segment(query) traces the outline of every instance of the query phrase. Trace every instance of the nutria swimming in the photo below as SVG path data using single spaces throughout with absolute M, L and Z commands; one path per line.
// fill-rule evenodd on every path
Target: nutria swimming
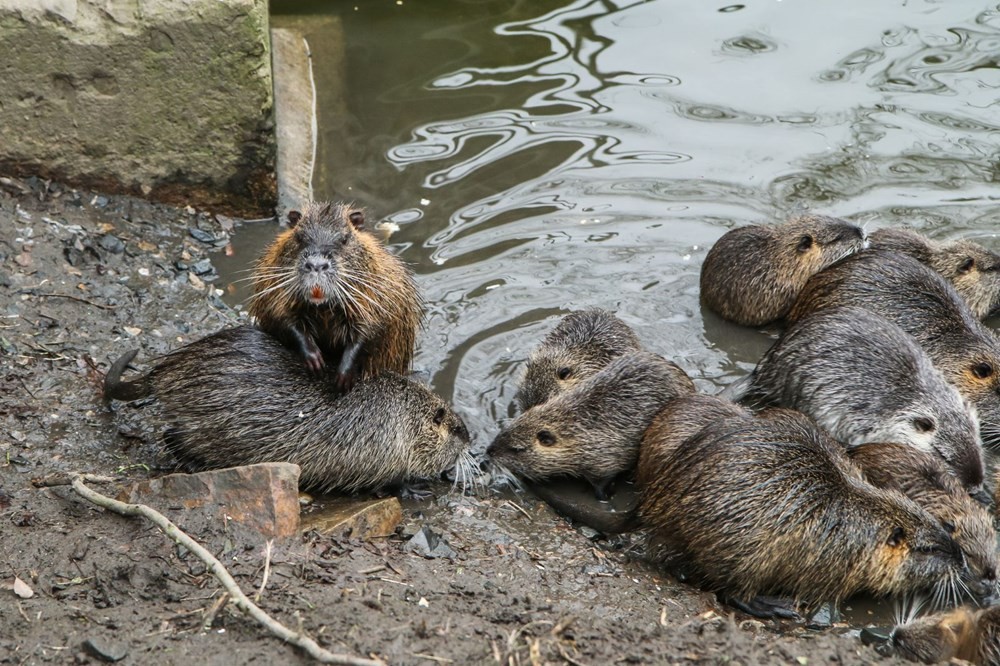
M 981 604 L 998 593 L 997 535 L 990 514 L 984 505 L 970 496 L 954 476 L 950 474 L 935 456 L 901 444 L 891 443 L 869 443 L 848 449 L 848 455 L 859 468 L 867 481 L 878 488 L 898 490 L 924 508 L 944 526 L 965 554 L 971 575 L 966 582 L 971 596 Z
M 890 637 L 890 642 L 896 654 L 910 660 L 931 664 L 959 659 L 980 666 L 1000 666 L 1000 605 L 976 610 L 963 607 L 920 618 L 894 628 Z
M 971 240 L 935 241 L 909 229 L 886 229 L 875 230 L 869 237 L 870 247 L 900 252 L 909 256 L 932 268 L 952 284 L 977 318 L 984 319 L 1000 308 L 1000 256 Z
M 1000 340 L 976 318 L 952 286 L 937 273 L 910 257 L 892 251 L 867 249 L 848 257 L 811 278 L 788 315 L 789 321 L 796 321 L 811 312 L 834 306 L 856 306 L 883 316 L 914 337 L 942 373 L 978 411 L 983 441 L 989 446 L 1000 441 Z
M 339 388 L 347 391 L 357 378 L 371 377 L 384 370 L 404 374 L 409 371 L 421 315 L 421 300 L 410 271 L 371 234 L 363 229 L 365 212 L 347 205 L 328 203 L 309 203 L 301 213 L 293 211 L 287 216 L 290 228 L 279 235 L 267 249 L 254 268 L 254 293 L 247 306 L 258 326 L 301 354 L 309 368 L 318 373 L 327 363 L 335 364 Z
M 440 398 L 420 384 L 388 371 L 361 381 L 350 392 L 338 396 L 335 376 L 317 378 L 297 360 L 296 354 L 265 333 L 251 326 L 223 330 L 168 354 L 142 379 L 123 383 L 119 377 L 136 352 L 128 352 L 111 366 L 105 381 L 105 396 L 109 399 L 131 400 L 152 395 L 161 403 L 171 427 L 166 436 L 168 450 L 192 469 L 209 469 L 264 462 L 290 462 L 300 465 L 300 487 L 323 491 L 350 491 L 396 485 L 412 479 L 436 477 L 452 465 L 465 462 L 470 437 L 461 418 Z
M 747 326 L 760 326 L 782 318 L 795 301 L 799 292 L 811 276 L 840 259 L 862 248 L 865 242 L 863 230 L 847 221 L 827 216 L 805 215 L 776 225 L 753 225 L 735 228 L 723 235 L 708 252 L 701 269 L 700 280 L 701 303 L 727 320 Z
M 880 490 L 866 483 L 839 443 L 823 433 L 806 415 L 776 407 L 751 418 L 741 413 L 720 419 L 718 396 L 689 398 L 687 408 L 674 411 L 688 421 L 697 418 L 698 403 L 704 404 L 705 426 L 677 447 L 670 442 L 661 448 L 652 436 L 644 439 L 637 470 L 637 483 L 641 496 L 639 517 L 649 536 L 649 555 L 656 560 L 682 567 L 696 582 L 731 598 L 749 600 L 767 594 L 787 596 L 815 607 L 824 602 L 837 602 L 862 590 L 877 595 L 894 595 L 953 586 L 969 573 L 961 550 L 936 519 L 898 491 Z M 670 423 L 659 424 L 669 433 Z
M 628 353 L 640 351 L 643 347 L 633 330 L 609 311 L 597 309 L 569 313 L 545 338 L 540 346 L 532 352 L 520 387 L 515 397 L 524 411 L 547 400 L 554 395 L 571 387 L 604 368 L 614 359 Z
M 833 307 L 809 314 L 793 324 L 766 353 L 753 372 L 744 381 L 746 402 L 760 406 L 778 406 L 796 409 L 808 415 L 836 439 L 851 447 L 870 442 L 897 442 L 935 455 L 942 459 L 971 491 L 981 490 L 985 472 L 977 416 L 914 339 L 895 324 L 878 315 L 859 307 Z
M 677 365 L 649 352 L 638 352 L 617 358 L 601 371 L 571 388 L 524 412 L 505 427 L 490 445 L 486 453 L 494 462 L 525 478 L 537 481 L 557 476 L 574 476 L 584 478 L 592 484 L 598 497 L 603 499 L 614 476 L 633 469 L 638 453 L 639 440 L 650 421 L 659 409 L 670 400 L 696 391 L 693 382 Z

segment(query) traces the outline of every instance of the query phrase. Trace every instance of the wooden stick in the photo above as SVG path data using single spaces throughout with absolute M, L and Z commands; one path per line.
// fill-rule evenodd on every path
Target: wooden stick
M 36 487 L 50 487 L 71 485 L 77 476 L 81 477 L 84 482 L 98 484 L 112 483 L 118 480 L 116 477 L 104 476 L 89 474 L 78 474 L 57 473 L 46 476 L 35 478 L 30 481 Z
M 96 492 L 84 485 L 83 475 L 75 474 L 72 478 L 72 487 L 80 496 L 97 505 L 125 516 L 142 516 L 155 524 L 175 543 L 184 547 L 204 563 L 230 596 L 234 604 L 279 638 L 301 648 L 312 657 L 322 663 L 339 664 L 345 666 L 387 666 L 382 660 L 358 658 L 351 655 L 337 654 L 329 652 L 303 633 L 293 631 L 273 619 L 246 596 L 224 566 L 208 551 L 174 524 L 164 515 L 145 505 L 120 502 Z

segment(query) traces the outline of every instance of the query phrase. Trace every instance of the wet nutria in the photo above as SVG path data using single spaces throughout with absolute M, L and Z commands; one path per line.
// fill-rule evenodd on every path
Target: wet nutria
M 731 417 L 720 417 L 718 396 L 689 398 L 687 408 L 674 411 L 687 422 L 698 421 L 698 403 L 705 405 L 703 427 L 677 447 L 672 440 L 661 448 L 653 437 L 644 439 L 637 470 L 640 521 L 649 534 L 649 556 L 681 567 L 702 585 L 735 599 L 749 600 L 764 594 L 784 595 L 813 606 L 838 601 L 863 590 L 877 595 L 894 595 L 957 585 L 956 580 L 968 572 L 961 549 L 931 515 L 897 491 L 880 490 L 865 482 L 842 448 L 807 417 L 795 411 L 776 408 L 751 417 L 737 411 Z M 659 424 L 669 434 L 670 423 Z
M 976 412 L 947 380 L 913 338 L 887 319 L 859 307 L 836 307 L 814 312 L 794 323 L 765 354 L 753 372 L 744 380 L 747 403 L 792 408 L 807 414 L 836 439 L 851 447 L 868 442 L 897 442 L 939 456 L 971 491 L 981 490 L 985 472 Z
M 934 456 L 901 444 L 889 443 L 870 443 L 848 449 L 848 455 L 861 471 L 867 481 L 878 488 L 898 490 L 924 508 L 944 526 L 965 553 L 971 576 L 966 582 L 970 593 L 977 602 L 982 603 L 997 594 L 997 536 L 991 516 L 985 506 L 971 497 L 962 486 Z
M 566 391 L 524 412 L 505 427 L 490 445 L 486 453 L 494 462 L 527 479 L 538 481 L 557 476 L 574 476 L 583 478 L 592 484 L 598 497 L 603 499 L 614 476 L 633 469 L 638 453 L 639 440 L 650 421 L 659 409 L 670 400 L 696 391 L 693 382 L 677 365 L 649 352 L 638 352 L 617 358 L 601 371 Z
M 628 353 L 640 351 L 642 347 L 637 335 L 622 321 L 610 312 L 598 308 L 572 313 L 564 317 L 553 331 L 546 336 L 539 347 L 532 352 L 516 398 L 522 410 L 526 410 L 547 400 L 556 394 L 573 386 L 603 369 L 614 359 Z
M 952 284 L 968 305 L 975 316 L 983 320 L 1000 307 L 1000 256 L 971 240 L 935 241 L 909 229 L 887 229 L 876 230 L 870 236 L 870 247 L 900 252 L 916 259 L 936 271 Z
M 288 213 L 289 229 L 280 234 L 257 262 L 254 274 L 254 293 L 247 306 L 258 326 L 301 354 L 310 370 L 319 371 L 329 362 L 336 366 L 339 388 L 347 391 L 356 379 L 374 376 L 384 370 L 405 374 L 409 371 L 421 315 L 421 301 L 410 271 L 371 234 L 363 229 L 365 212 L 346 205 L 329 203 L 311 203 L 301 212 Z
M 105 380 L 105 397 L 127 401 L 152 394 L 161 402 L 171 427 L 166 437 L 168 450 L 190 467 L 208 469 L 263 462 L 290 462 L 300 465 L 300 486 L 321 491 L 353 491 L 399 484 L 410 479 L 435 477 L 451 466 L 465 462 L 469 437 L 464 423 L 443 400 L 421 385 L 389 371 L 360 381 L 351 392 L 338 396 L 334 377 L 315 378 L 296 358 L 295 353 L 255 327 L 246 326 L 225 330 L 185 346 L 164 357 L 144 378 L 122 383 L 120 375 L 136 352 L 130 352 L 114 363 Z
M 742 325 L 759 326 L 778 320 L 785 315 L 810 277 L 841 258 L 863 248 L 864 234 L 862 229 L 844 220 L 827 216 L 805 215 L 777 225 L 752 225 L 732 229 L 721 237 L 708 252 L 701 269 L 700 290 L 702 304 L 726 319 Z
M 1000 666 L 1000 605 L 976 610 L 964 607 L 924 617 L 895 627 L 890 637 L 890 643 L 898 655 L 910 660 L 931 664 L 959 659 L 980 666 Z
M 846 258 L 811 278 L 787 317 L 792 322 L 810 313 L 833 306 L 851 306 L 860 307 L 885 317 L 915 338 L 944 376 L 977 409 L 983 441 L 989 446 L 1000 441 L 1000 342 L 995 334 L 984 326 L 972 313 L 953 287 L 937 273 L 910 257 L 892 251 L 868 249 Z

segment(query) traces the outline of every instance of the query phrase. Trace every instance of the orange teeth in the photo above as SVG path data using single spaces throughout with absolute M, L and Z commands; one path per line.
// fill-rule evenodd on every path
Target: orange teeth
M 316 300 L 322 300 L 324 297 L 324 293 L 321 287 L 317 286 L 314 286 L 311 291 L 311 297 Z

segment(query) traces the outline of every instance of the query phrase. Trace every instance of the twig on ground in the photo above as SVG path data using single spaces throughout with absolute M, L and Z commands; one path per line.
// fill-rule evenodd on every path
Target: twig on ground
M 63 298 L 76 301 L 106 310 L 111 310 L 116 309 L 112 306 L 97 303 L 90 300 L 67 294 L 51 293 L 40 293 L 34 295 L 38 297 L 51 298 Z
M 81 477 L 84 482 L 88 483 L 99 484 L 112 483 L 118 480 L 116 477 L 87 474 L 78 474 L 57 473 L 46 476 L 35 478 L 30 481 L 36 487 L 48 487 L 72 485 L 74 478 Z
M 254 601 L 259 602 L 267 584 L 269 577 L 273 543 L 273 539 L 267 541 L 265 552 L 265 565 L 261 584 L 259 589 L 255 596 Z
M 229 599 L 229 595 L 227 592 L 223 592 L 213 603 L 207 610 L 204 615 L 201 626 L 201 630 L 204 634 L 211 630 L 214 621 L 218 613 L 225 605 Z
M 279 638 L 301 648 L 317 661 L 348 666 L 386 666 L 381 659 L 365 659 L 348 655 L 331 653 L 300 631 L 295 632 L 273 619 L 246 596 L 224 566 L 210 552 L 181 530 L 164 515 L 145 505 L 124 503 L 105 496 L 87 487 L 84 483 L 84 475 L 77 474 L 72 477 L 72 487 L 78 495 L 97 505 L 125 516 L 142 516 L 155 524 L 175 543 L 185 548 L 204 563 L 230 596 L 234 604 Z

